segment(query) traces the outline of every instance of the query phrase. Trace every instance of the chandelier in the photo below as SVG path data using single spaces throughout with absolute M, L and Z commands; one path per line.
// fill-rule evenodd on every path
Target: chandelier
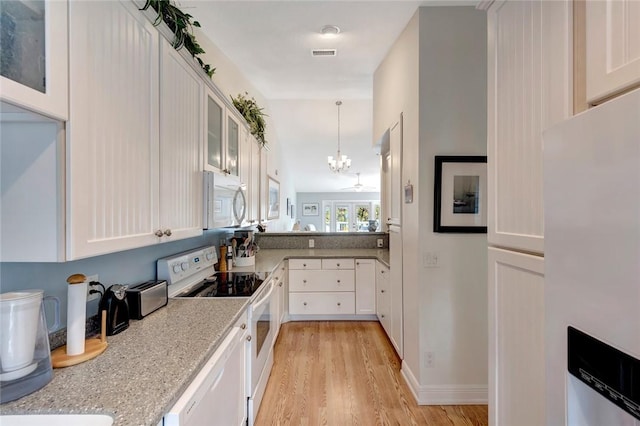
M 340 101 L 335 101 L 338 108 L 338 144 L 337 155 L 335 158 L 332 156 L 328 156 L 328 164 L 331 171 L 337 173 L 343 172 L 349 169 L 351 164 L 351 160 L 346 155 L 342 155 L 340 149 L 340 105 L 343 103 Z

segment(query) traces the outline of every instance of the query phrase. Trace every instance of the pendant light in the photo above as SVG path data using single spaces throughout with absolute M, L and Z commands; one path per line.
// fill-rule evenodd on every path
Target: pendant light
M 340 145 L 340 106 L 342 105 L 342 101 L 336 101 L 336 105 L 338 110 L 338 144 L 337 155 L 334 160 L 334 156 L 328 156 L 328 164 L 331 171 L 337 173 L 343 172 L 347 171 L 350 167 L 351 163 L 351 159 L 346 156 L 341 154 Z

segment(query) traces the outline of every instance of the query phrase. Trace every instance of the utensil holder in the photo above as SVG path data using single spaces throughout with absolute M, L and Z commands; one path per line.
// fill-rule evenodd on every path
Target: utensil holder
M 235 262 L 235 266 L 240 267 L 250 266 L 254 266 L 255 264 L 255 256 L 251 256 L 249 257 L 236 257 Z

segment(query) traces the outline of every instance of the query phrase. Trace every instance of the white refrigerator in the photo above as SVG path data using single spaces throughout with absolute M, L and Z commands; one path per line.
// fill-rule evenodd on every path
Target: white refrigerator
M 640 416 L 631 414 L 634 410 L 640 415 L 640 370 L 634 362 L 640 358 L 640 88 L 591 109 L 553 127 L 544 132 L 545 308 L 546 393 L 547 425 L 570 425 L 591 426 L 614 425 L 640 425 Z M 568 326 L 573 327 L 610 348 L 601 352 L 587 345 L 581 354 L 574 343 L 568 357 Z M 576 374 L 569 373 L 569 360 L 584 362 Z M 629 364 L 617 364 L 619 358 L 610 354 L 624 354 Z M 617 386 L 625 387 L 624 391 L 616 390 Z

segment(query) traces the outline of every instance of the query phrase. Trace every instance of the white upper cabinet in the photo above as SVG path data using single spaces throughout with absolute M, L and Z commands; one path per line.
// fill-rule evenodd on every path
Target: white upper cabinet
M 203 105 L 204 83 L 192 68 L 166 40 L 161 39 L 160 100 L 160 226 L 165 238 L 180 239 L 202 234 L 203 222 L 202 208 L 203 198 L 202 158 L 203 144 Z
M 68 62 L 67 1 L 23 1 L 0 1 L 0 18 L 2 22 L 2 49 L 0 49 L 0 99 L 7 102 L 59 120 L 68 120 Z
M 206 152 L 204 167 L 207 170 L 240 177 L 240 164 L 241 128 L 245 124 L 243 120 L 238 119 L 231 108 L 226 106 L 223 100 L 212 89 L 208 87 L 206 91 L 206 127 L 207 131 Z
M 206 100 L 206 131 L 207 129 L 206 147 L 205 170 L 224 172 L 226 168 L 225 159 L 223 154 L 225 145 L 224 140 L 224 130 L 223 126 L 225 117 L 225 106 L 222 100 L 209 89 L 207 89 Z
M 67 232 L 67 254 L 68 260 L 144 246 L 157 242 L 159 229 L 158 185 L 159 133 L 159 61 L 158 32 L 131 1 L 114 2 L 73 2 L 69 3 L 70 78 L 70 115 L 67 132 L 68 155 Z
M 488 172 L 489 194 L 488 240 L 490 244 L 538 253 L 542 253 L 544 244 L 542 153 L 542 130 L 571 116 L 572 112 L 572 1 L 500 1 L 492 4 L 488 11 Z
M 586 83 L 587 99 L 589 103 L 597 103 L 609 97 L 632 87 L 640 86 L 640 2 L 636 0 L 588 0 L 586 4 Z

